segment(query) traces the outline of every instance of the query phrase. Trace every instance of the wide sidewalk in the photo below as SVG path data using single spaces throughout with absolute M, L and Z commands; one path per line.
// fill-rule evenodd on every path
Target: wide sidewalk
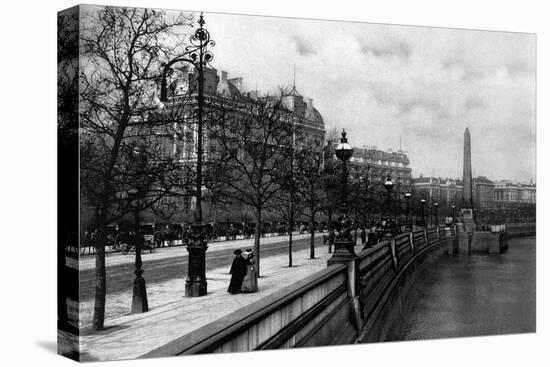
M 155 252 L 151 253 L 147 250 L 142 252 L 142 262 L 151 261 L 179 256 L 187 256 L 187 251 L 183 245 L 169 247 L 162 247 L 155 249 Z M 217 241 L 208 243 L 208 251 L 217 251 L 240 248 L 244 250 L 245 248 L 254 246 L 254 238 L 248 239 L 241 239 L 226 241 Z M 120 252 L 108 253 L 106 257 L 106 267 L 122 264 L 126 264 L 135 262 L 135 253 L 131 252 L 126 255 Z M 86 270 L 95 268 L 95 255 L 86 255 L 80 257 L 78 261 L 78 266 L 75 259 L 67 257 L 67 265 L 73 268 L 79 267 L 80 270 Z M 259 243 L 266 244 L 288 241 L 288 235 L 278 236 L 262 237 Z M 297 231 L 293 236 L 293 241 L 309 238 L 311 234 L 307 233 L 299 234 Z M 322 238 L 327 232 L 322 233 L 316 232 L 315 238 Z
M 326 247 L 316 246 L 316 259 L 309 259 L 309 248 L 293 253 L 294 267 L 288 268 L 288 254 L 276 255 L 261 260 L 261 276 L 258 280 L 259 289 L 258 293 L 232 295 L 226 292 L 231 277 L 227 268 L 217 268 L 207 273 L 208 285 L 208 295 L 191 299 L 184 297 L 185 280 L 183 278 L 152 285 L 147 288 L 150 311 L 142 314 L 128 314 L 132 297 L 131 290 L 107 297 L 107 310 L 126 310 L 125 315 L 114 317 L 107 316 L 105 331 L 94 331 L 89 325 L 81 328 L 80 347 L 84 361 L 112 360 L 136 358 L 173 340 L 192 333 L 198 329 L 216 320 L 325 268 L 330 257 Z M 93 307 L 91 300 L 88 304 L 81 304 L 81 312 L 89 314 Z M 320 241 L 315 242 L 322 243 L 321 236 L 316 236 Z M 361 246 L 356 246 L 356 252 L 360 251 Z

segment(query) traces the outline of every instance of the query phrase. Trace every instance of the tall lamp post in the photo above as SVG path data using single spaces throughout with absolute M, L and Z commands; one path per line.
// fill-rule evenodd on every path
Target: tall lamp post
M 204 26 L 205 23 L 202 12 L 198 21 L 199 26 L 196 30 L 194 34 L 190 36 L 190 46 L 187 46 L 184 53 L 165 64 L 162 72 L 160 100 L 163 102 L 167 102 L 167 85 L 166 76 L 172 65 L 178 62 L 184 62 L 193 65 L 198 74 L 197 85 L 198 83 L 197 103 L 198 107 L 197 116 L 197 154 L 196 177 L 196 186 L 195 190 L 196 204 L 195 214 L 187 247 L 189 253 L 188 270 L 188 276 L 186 280 L 185 291 L 185 297 L 196 297 L 206 295 L 207 291 L 207 285 L 205 271 L 205 255 L 207 248 L 207 244 L 204 238 L 204 227 L 202 213 L 202 175 L 203 153 L 203 119 L 204 97 L 204 70 L 213 59 L 213 54 L 206 48 L 216 45 L 214 41 L 210 39 L 210 35 L 208 31 Z
M 425 217 L 425 209 L 426 201 L 425 199 L 421 199 L 420 203 L 421 205 L 421 225 L 425 227 L 426 226 Z
M 134 270 L 135 277 L 133 285 L 133 289 L 131 311 L 132 314 L 137 313 L 143 313 L 148 311 L 148 301 L 145 280 L 142 275 L 143 274 L 141 252 L 143 245 L 144 239 L 140 229 L 140 224 L 139 203 L 135 202 L 133 212 L 134 216 L 134 229 L 135 237 L 134 235 L 135 255 L 135 272 Z M 139 190 L 136 188 L 131 188 L 116 195 L 121 199 L 129 199 L 132 201 L 139 201 Z
M 410 219 L 410 202 L 411 196 L 412 196 L 410 192 L 406 192 L 404 196 L 405 196 L 406 202 L 406 223 L 408 227 L 412 230 L 412 222 Z
M 435 226 L 437 227 L 439 225 L 438 220 L 438 206 L 439 204 L 437 202 L 433 204 L 434 208 L 434 212 Z
M 384 184 L 385 189 L 387 190 L 387 197 L 388 215 L 390 221 L 391 219 L 391 196 L 394 185 L 389 174 L 388 173 L 386 180 Z
M 342 163 L 342 182 L 341 215 L 339 219 L 339 231 L 335 241 L 335 246 L 333 255 L 329 263 L 340 260 L 344 260 L 356 256 L 354 250 L 354 242 L 351 234 L 352 226 L 351 220 L 348 216 L 347 197 L 348 196 L 347 187 L 348 176 L 347 161 L 353 156 L 353 150 L 351 146 L 347 141 L 345 129 L 343 129 L 342 136 L 340 144 L 336 147 L 335 152 L 336 156 Z

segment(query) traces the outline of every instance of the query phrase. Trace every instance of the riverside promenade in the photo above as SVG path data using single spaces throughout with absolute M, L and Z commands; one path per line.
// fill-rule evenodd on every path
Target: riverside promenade
M 107 295 L 107 311 L 105 329 L 101 331 L 95 331 L 90 326 L 93 307 L 92 299 L 80 303 L 81 321 L 79 341 L 82 361 L 95 361 L 137 358 L 175 339 L 187 336 L 193 338 L 193 332 L 235 311 L 274 293 L 285 287 L 327 267 L 327 261 L 331 255 L 322 244 L 322 235 L 316 235 L 316 259 L 309 259 L 309 249 L 301 249 L 293 253 L 293 268 L 288 268 L 288 254 L 284 253 L 263 258 L 261 262 L 261 276 L 258 281 L 259 289 L 258 293 L 230 295 L 226 290 L 230 280 L 229 267 L 225 266 L 207 271 L 208 292 L 206 296 L 194 298 L 184 298 L 185 273 L 182 268 L 182 276 L 162 282 L 147 285 L 150 311 L 142 314 L 129 314 L 132 292 L 125 291 Z M 220 246 L 216 250 L 227 250 L 228 258 L 232 259 L 232 249 L 250 247 L 249 241 L 230 241 L 231 243 L 221 243 L 211 246 Z M 108 258 L 108 266 L 130 261 L 131 257 L 119 257 Z M 81 265 L 85 270 L 93 266 L 89 259 Z M 156 258 L 168 256 L 160 253 L 150 254 Z M 296 240 L 304 239 L 310 235 L 298 235 Z M 286 237 L 279 237 L 277 241 L 281 241 Z M 357 246 L 357 252 L 362 246 Z M 147 272 L 144 275 L 147 282 Z M 180 247 L 179 251 L 185 250 Z

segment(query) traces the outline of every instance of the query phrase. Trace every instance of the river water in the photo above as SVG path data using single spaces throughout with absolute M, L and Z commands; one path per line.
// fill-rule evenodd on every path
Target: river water
M 452 258 L 444 257 L 422 270 L 401 306 L 400 319 L 396 320 L 390 330 L 387 340 L 409 340 L 534 332 L 536 327 L 536 289 L 535 276 L 536 254 L 535 237 L 509 240 L 509 250 L 501 255 L 462 255 Z

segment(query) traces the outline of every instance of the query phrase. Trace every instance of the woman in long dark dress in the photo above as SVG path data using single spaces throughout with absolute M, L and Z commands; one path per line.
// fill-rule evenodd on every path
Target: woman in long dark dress
M 230 271 L 231 277 L 230 283 L 227 291 L 232 294 L 240 293 L 243 280 L 247 272 L 247 260 L 241 256 L 242 250 L 239 249 L 234 251 L 235 257 L 232 263 Z
M 251 249 L 247 249 L 244 253 L 244 257 L 246 258 L 247 269 L 246 270 L 246 275 L 243 280 L 241 288 L 241 292 L 246 293 L 253 293 L 258 291 L 258 277 L 255 262 L 254 255 Z

